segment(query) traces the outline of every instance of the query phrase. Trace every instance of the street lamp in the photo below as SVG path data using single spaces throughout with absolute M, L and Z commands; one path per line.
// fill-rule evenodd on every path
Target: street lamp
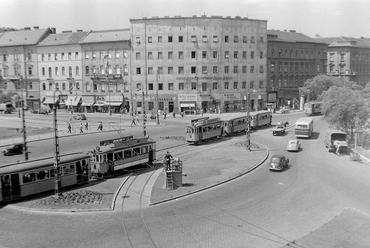
M 250 138 L 250 97 L 249 86 L 248 84 L 247 98 L 246 96 L 247 104 L 247 121 L 246 126 L 247 124 L 246 133 L 246 149 L 249 151 L 251 151 Z
M 25 116 L 23 95 L 22 88 L 21 86 L 21 100 L 22 118 L 22 128 L 23 132 L 24 150 L 25 159 L 27 162 L 28 158 L 27 139 L 26 130 Z M 20 74 L 19 77 L 19 82 L 23 81 L 23 78 Z
M 106 55 L 103 57 L 103 61 L 105 66 L 106 77 L 106 81 L 108 86 L 109 102 L 109 115 L 112 115 L 111 108 L 110 90 L 109 73 L 109 66 L 108 55 Z
M 159 118 L 159 104 L 158 95 L 159 81 L 158 83 L 159 75 L 159 71 L 157 68 L 157 74 L 156 78 L 157 82 L 156 89 L 156 100 L 157 104 L 156 102 L 157 107 L 156 116 L 156 121 L 157 125 L 160 125 Z
M 63 195 L 62 194 L 61 187 L 62 189 L 61 180 L 61 175 L 62 173 L 60 165 L 60 161 L 59 142 L 58 134 L 57 119 L 57 103 L 55 100 L 55 96 L 56 92 L 62 93 L 57 87 L 53 94 L 54 105 L 53 109 L 54 121 L 54 156 L 55 162 L 54 160 L 55 188 L 55 194 L 59 196 Z M 58 104 L 59 106 L 59 101 L 60 95 L 58 95 Z

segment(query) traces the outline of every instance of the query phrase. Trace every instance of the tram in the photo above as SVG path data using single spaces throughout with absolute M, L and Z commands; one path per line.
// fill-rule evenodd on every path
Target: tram
M 271 125 L 272 119 L 272 114 L 270 111 L 266 110 L 260 110 L 262 111 L 251 112 L 250 115 L 251 119 L 250 124 L 250 128 L 252 129 L 256 129 L 260 127 Z
M 187 142 L 193 144 L 197 144 L 203 141 L 210 139 L 216 138 L 221 136 L 223 132 L 223 121 L 218 118 L 214 118 L 210 119 L 209 117 L 204 117 L 200 118 L 191 120 L 191 124 L 186 126 L 185 129 L 186 133 L 186 137 L 185 138 Z
M 89 152 L 91 159 L 91 173 L 94 175 L 106 175 L 111 174 L 118 170 L 120 170 L 136 165 L 147 163 L 151 164 L 156 158 L 156 142 L 146 137 L 142 138 L 134 138 L 131 136 L 113 140 L 106 140 L 102 142 L 97 146 L 95 150 Z
M 223 134 L 228 135 L 240 132 L 245 131 L 247 127 L 247 123 L 248 117 L 246 116 L 242 116 L 238 117 L 225 119 L 223 119 Z
M 55 187 L 55 175 L 54 160 L 52 157 L 47 159 L 43 159 L 23 162 L 12 164 L 4 165 L 0 167 L 0 202 L 9 202 L 28 196 L 53 190 Z M 82 184 L 88 182 L 90 178 L 90 156 L 85 153 L 77 153 L 79 154 L 64 155 L 60 157 L 61 179 L 61 185 L 64 187 Z

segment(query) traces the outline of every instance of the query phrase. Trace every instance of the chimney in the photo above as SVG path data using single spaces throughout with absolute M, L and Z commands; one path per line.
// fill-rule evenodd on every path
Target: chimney
M 296 30 L 288 30 L 291 32 L 296 33 Z
M 29 27 L 24 27 L 24 30 L 31 30 L 31 28 Z
M 39 26 L 34 26 L 34 28 L 33 26 L 34 30 L 39 30 Z
M 68 31 L 62 31 L 62 33 L 72 33 L 72 31 L 70 30 L 66 30 Z
M 51 30 L 53 34 L 56 34 L 56 28 L 53 27 L 49 29 Z

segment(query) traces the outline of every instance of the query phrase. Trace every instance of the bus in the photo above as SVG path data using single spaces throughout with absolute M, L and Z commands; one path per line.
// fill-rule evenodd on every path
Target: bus
M 310 138 L 312 134 L 313 130 L 313 118 L 308 117 L 304 117 L 298 119 L 295 124 L 295 136 L 298 138 Z
M 322 107 L 322 102 L 319 102 L 315 101 L 313 102 L 307 102 L 304 104 L 305 114 L 309 116 L 314 115 L 320 115 L 322 114 L 322 110 L 321 105 Z

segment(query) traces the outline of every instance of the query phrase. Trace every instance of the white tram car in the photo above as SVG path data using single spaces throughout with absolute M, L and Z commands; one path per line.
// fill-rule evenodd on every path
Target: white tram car
M 4 165 L 0 167 L 0 202 L 9 202 L 28 196 L 49 191 L 55 189 L 55 177 L 54 158 L 49 158 L 47 159 L 43 159 Z M 65 155 L 60 157 L 61 179 L 61 186 L 64 187 L 82 184 L 88 182 L 90 178 L 90 156 L 84 153 L 78 153 L 80 154 Z

